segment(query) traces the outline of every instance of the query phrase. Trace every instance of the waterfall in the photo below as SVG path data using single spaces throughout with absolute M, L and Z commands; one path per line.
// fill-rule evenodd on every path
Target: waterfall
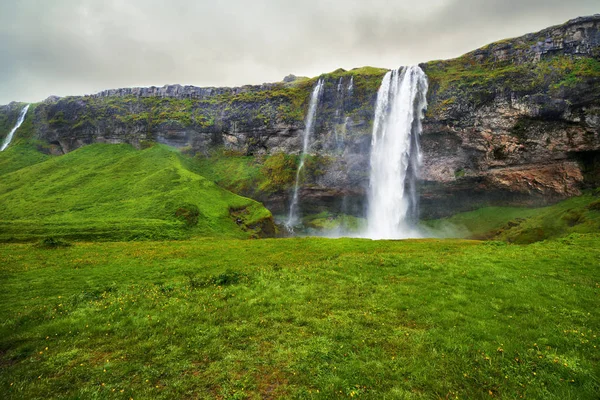
M 15 132 L 20 127 L 24 120 L 30 105 L 28 103 L 21 111 L 20 113 L 16 124 L 6 137 L 1 147 L 0 146 L 0 151 L 4 151 L 10 143 L 11 142 Z
M 351 76 L 351 78 L 350 82 L 348 86 L 348 92 L 350 93 L 352 92 L 354 87 L 353 76 Z
M 342 118 L 345 113 L 346 94 L 344 93 L 343 78 L 341 77 L 338 82 L 337 89 L 335 114 L 334 127 L 333 126 L 334 134 L 335 146 L 337 150 L 343 150 L 344 141 L 345 141 L 347 123 L 349 118 L 347 117 Z M 351 96 L 350 88 L 351 84 L 347 87 L 348 91 L 348 95 Z M 352 76 L 351 79 L 352 82 Z
M 415 228 L 418 217 L 418 199 L 416 185 L 420 160 L 419 138 L 422 129 L 421 124 L 423 113 L 427 106 L 426 97 L 428 86 L 426 75 L 417 65 L 387 72 L 378 91 L 372 133 L 370 168 L 370 184 L 368 198 L 367 225 L 367 237 L 375 239 L 396 239 L 420 236 Z
M 300 175 L 305 163 L 306 155 L 309 149 L 311 135 L 316 118 L 316 116 L 319 100 L 321 96 L 324 84 L 323 78 L 321 78 L 314 87 L 310 99 L 308 111 L 305 120 L 305 127 L 303 137 L 303 149 L 301 155 L 300 162 L 297 170 L 292 200 L 290 206 L 289 215 L 285 225 L 287 229 L 291 232 L 293 231 L 293 227 L 298 224 L 299 198 L 299 187 Z

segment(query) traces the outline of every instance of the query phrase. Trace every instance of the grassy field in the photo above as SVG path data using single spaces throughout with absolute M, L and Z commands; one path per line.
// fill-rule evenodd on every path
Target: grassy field
M 596 190 L 546 208 L 485 208 L 425 224 L 433 232 L 501 240 L 484 242 L 463 240 L 374 241 L 357 239 L 302 238 L 270 240 L 236 240 L 257 236 L 272 228 L 272 216 L 260 203 L 234 194 L 214 184 L 253 195 L 284 189 L 295 161 L 275 154 L 261 166 L 246 156 L 191 159 L 161 144 L 139 151 L 128 145 L 90 145 L 59 157 L 44 156 L 32 142 L 17 141 L 0 156 L 0 241 L 29 243 L 0 244 L 0 398 L 136 399 L 207 398 L 230 399 L 288 398 L 453 399 L 501 398 L 596 399 L 600 389 L 599 313 L 600 296 L 600 199 Z M 334 229 L 340 218 L 327 214 L 311 216 L 310 229 Z
M 60 157 L 48 157 L 38 152 L 29 144 L 16 145 L 0 155 L 0 241 L 19 241 L 51 236 L 83 240 L 171 239 L 201 236 L 245 238 L 263 233 L 262 229 L 271 225 L 271 213 L 259 203 L 224 190 L 202 176 L 186 168 L 178 151 L 159 145 L 143 150 L 137 150 L 128 145 L 96 144 L 84 147 Z
M 453 240 L 381 241 L 346 239 L 203 240 L 168 242 L 79 243 L 66 247 L 14 244 L 0 245 L 0 394 L 2 398 L 132 399 L 211 398 L 233 399 L 264 398 L 476 399 L 480 398 L 595 399 L 600 391 L 600 314 L 600 235 L 576 235 L 529 245 Z
M 456 214 L 448 218 L 423 222 L 423 227 L 435 237 L 456 237 L 480 239 L 495 239 L 520 244 L 526 244 L 538 241 L 566 236 L 572 233 L 600 233 L 600 189 L 589 191 L 581 196 L 571 198 L 547 207 L 536 208 L 514 207 L 486 207 L 473 211 Z

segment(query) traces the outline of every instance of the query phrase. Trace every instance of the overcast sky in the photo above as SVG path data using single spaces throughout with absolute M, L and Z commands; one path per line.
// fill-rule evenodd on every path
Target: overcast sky
M 600 1 L 594 0 L 260 0 L 0 0 L 0 105 L 13 101 L 39 101 L 51 95 L 79 95 L 111 88 L 179 83 L 201 86 L 229 86 L 279 81 L 287 74 L 315 76 L 341 67 L 347 69 L 367 65 L 392 68 L 431 60 L 455 57 L 493 41 L 525 34 L 581 16 L 600 12 Z

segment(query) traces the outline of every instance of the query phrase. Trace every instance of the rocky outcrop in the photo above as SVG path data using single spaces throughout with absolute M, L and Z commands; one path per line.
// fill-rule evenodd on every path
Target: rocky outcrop
M 422 175 L 424 182 L 424 201 L 431 216 L 447 213 L 443 206 L 447 202 L 452 209 L 468 209 L 483 204 L 541 205 L 578 194 L 582 188 L 599 184 L 592 174 L 584 173 L 600 154 L 600 15 L 572 20 L 563 25 L 518 38 L 495 43 L 453 60 L 426 63 L 423 67 L 430 78 L 429 111 L 424 122 L 423 149 L 425 154 Z
M 565 24 L 521 37 L 494 43 L 455 59 L 421 64 L 429 79 L 428 110 L 424 121 L 421 141 L 423 156 L 420 191 L 423 216 L 436 217 L 485 205 L 541 205 L 579 194 L 584 187 L 599 185 L 600 145 L 600 15 L 571 20 Z M 175 85 L 160 87 L 107 90 L 95 95 L 48 100 L 38 104 L 31 115 L 31 136 L 48 144 L 50 152 L 67 152 L 93 142 L 129 143 L 142 148 L 150 140 L 178 147 L 201 156 L 217 148 L 228 149 L 231 153 L 262 157 L 280 152 L 298 154 L 302 148 L 303 119 L 311 89 L 316 80 L 289 76 L 283 82 L 236 88 L 203 88 Z M 386 70 L 371 68 L 363 68 L 350 71 L 339 70 L 322 76 L 326 85 L 319 105 L 311 150 L 318 158 L 300 192 L 309 213 L 325 209 L 359 215 L 364 211 L 365 191 L 368 185 L 369 157 L 373 111 L 377 89 Z M 260 197 L 274 212 L 285 211 L 288 192 L 283 190 Z M 9 120 L 14 112 L 0 107 L 0 122 Z

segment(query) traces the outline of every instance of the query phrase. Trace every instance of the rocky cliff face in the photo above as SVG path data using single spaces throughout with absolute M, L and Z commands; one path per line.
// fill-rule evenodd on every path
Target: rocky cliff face
M 487 204 L 539 205 L 579 194 L 583 187 L 600 185 L 600 15 L 578 19 L 529 35 L 495 43 L 453 60 L 429 62 L 421 65 L 430 80 L 429 105 L 422 138 L 421 202 L 424 216 L 439 216 Z M 49 152 L 64 153 L 93 142 L 128 143 L 141 147 L 152 141 L 169 144 L 202 156 L 222 147 L 232 154 L 250 155 L 262 160 L 279 153 L 298 154 L 302 147 L 303 119 L 311 89 L 317 79 L 291 78 L 279 83 L 233 88 L 203 88 L 175 85 L 161 87 L 108 90 L 92 96 L 51 98 L 37 105 L 29 116 L 31 128 L 19 134 L 38 139 Z M 362 213 L 364 194 L 368 183 L 370 146 L 373 110 L 378 87 L 386 70 L 362 67 L 351 71 L 338 70 L 324 75 L 325 87 L 319 107 L 311 151 L 314 155 L 312 172 L 306 175 L 301 195 L 310 213 L 325 209 L 358 215 Z M 282 181 L 276 191 L 258 197 L 276 212 L 285 210 L 290 182 Z M 16 114 L 19 104 L 0 107 L 0 135 Z
M 426 63 L 423 67 L 430 78 L 430 107 L 426 118 L 422 143 L 425 154 L 423 172 L 423 201 L 435 215 L 434 205 L 447 203 L 451 208 L 470 208 L 482 203 L 540 205 L 578 194 L 583 187 L 599 185 L 597 169 L 600 151 L 600 15 L 572 20 L 563 25 L 518 38 L 495 43 L 453 60 Z

